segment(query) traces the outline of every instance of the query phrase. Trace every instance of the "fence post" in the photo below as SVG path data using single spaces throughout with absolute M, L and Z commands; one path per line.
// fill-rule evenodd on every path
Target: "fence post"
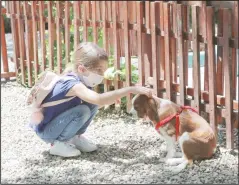
M 199 26 L 198 17 L 199 10 L 197 6 L 192 6 L 192 27 L 193 45 L 193 71 L 194 95 L 194 107 L 198 110 L 199 114 L 201 110 L 200 104 L 201 106 L 201 89 L 200 70 L 200 53 L 198 36 L 199 34 L 198 30 Z
M 129 37 L 129 31 L 128 14 L 128 2 L 126 1 L 124 1 L 124 33 L 125 49 L 125 58 L 126 74 L 126 86 L 131 86 L 131 59 L 130 54 Z M 126 96 L 127 98 L 127 112 L 129 112 L 131 107 L 131 98 L 132 94 L 131 96 L 130 94 Z
M 4 72 L 9 72 L 8 62 L 7 51 L 7 47 L 6 43 L 5 32 L 4 19 L 3 15 L 6 14 L 6 9 L 2 8 L 1 9 L 1 14 L 2 12 L 1 17 L 1 52 L 2 56 L 1 57 L 3 60 L 3 66 Z M 8 79 L 7 77 L 6 79 Z
M 206 20 L 207 26 L 206 32 L 207 36 L 208 62 L 209 66 L 208 70 L 210 71 L 209 76 L 209 105 L 210 109 L 209 112 L 210 120 L 210 124 L 217 138 L 217 134 L 216 111 L 216 68 L 215 55 L 215 51 L 213 41 L 214 32 L 213 15 L 213 11 L 212 7 L 208 7 L 206 8 L 207 18 Z
M 229 60 L 229 26 L 226 24 L 224 24 L 223 27 L 223 63 L 225 78 L 225 104 L 226 112 L 225 116 L 226 122 L 226 147 L 232 149 L 233 147 L 233 136 L 232 117 L 232 109 L 233 111 L 232 102 L 233 102 L 232 95 L 232 84 L 232 65 L 230 61 Z M 224 23 L 229 21 L 229 13 L 228 9 L 223 9 L 223 21 Z

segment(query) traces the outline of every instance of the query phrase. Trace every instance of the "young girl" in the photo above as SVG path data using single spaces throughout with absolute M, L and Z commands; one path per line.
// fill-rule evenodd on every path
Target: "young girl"
M 93 91 L 92 88 L 102 82 L 104 73 L 107 69 L 108 57 L 106 52 L 101 48 L 95 44 L 90 42 L 84 42 L 79 45 L 74 54 L 74 59 L 72 68 L 66 70 L 64 75 L 71 77 L 70 79 L 58 81 L 54 88 L 42 102 L 45 103 L 60 100 L 69 97 L 75 97 L 69 101 L 53 106 L 44 108 L 44 118 L 42 122 L 35 127 L 36 134 L 44 141 L 48 143 L 51 143 L 50 154 L 65 157 L 71 157 L 81 155 L 80 151 L 85 152 L 91 152 L 97 150 L 97 146 L 91 142 L 85 137 L 83 135 L 89 125 L 97 112 L 99 106 L 109 105 L 114 103 L 118 99 L 124 97 L 130 93 L 137 94 L 144 94 L 151 97 L 151 92 L 147 88 L 141 87 L 126 87 L 121 89 L 99 94 Z

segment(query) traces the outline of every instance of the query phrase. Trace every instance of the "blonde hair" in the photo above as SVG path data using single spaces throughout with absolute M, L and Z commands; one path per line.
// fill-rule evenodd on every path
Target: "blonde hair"
M 78 66 L 81 64 L 85 66 L 86 68 L 91 69 L 95 67 L 99 61 L 103 60 L 108 61 L 108 56 L 104 49 L 101 48 L 96 44 L 92 42 L 84 42 L 80 44 L 79 44 L 77 48 L 74 51 L 72 55 L 72 59 L 71 63 L 67 64 L 67 65 L 63 73 L 76 72 L 77 72 Z

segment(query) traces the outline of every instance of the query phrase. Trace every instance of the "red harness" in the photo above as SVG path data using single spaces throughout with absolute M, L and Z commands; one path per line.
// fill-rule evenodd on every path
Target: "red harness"
M 172 115 L 160 121 L 156 124 L 155 128 L 158 132 L 158 129 L 162 126 L 166 124 L 176 117 L 176 125 L 175 123 L 176 135 L 175 133 L 176 137 L 176 142 L 177 140 L 177 138 L 179 134 L 179 116 L 182 112 L 183 110 L 188 109 L 193 111 L 194 112 L 198 113 L 199 112 L 195 109 L 189 106 L 182 106 L 180 107 L 181 109 L 174 115 Z

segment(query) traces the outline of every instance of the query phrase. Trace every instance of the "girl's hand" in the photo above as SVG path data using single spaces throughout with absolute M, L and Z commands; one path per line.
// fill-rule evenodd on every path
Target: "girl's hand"
M 139 86 L 135 86 L 134 88 L 133 86 L 133 92 L 131 93 L 136 94 L 143 94 L 149 97 L 150 99 L 152 96 L 152 90 L 148 88 Z

